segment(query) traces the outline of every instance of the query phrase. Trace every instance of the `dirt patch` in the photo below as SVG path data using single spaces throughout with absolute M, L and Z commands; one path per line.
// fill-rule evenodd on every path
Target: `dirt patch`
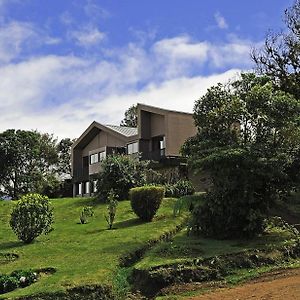
M 216 291 L 210 292 L 196 297 L 188 298 L 186 299 L 195 300 L 203 300 L 201 299 L 210 300 L 233 300 L 231 299 L 240 300 L 248 300 L 252 299 L 267 300 L 291 300 L 300 299 L 300 269 L 296 269 L 294 270 L 286 270 L 274 272 L 269 273 L 261 277 L 250 282 L 237 287 L 231 288 L 222 288 Z

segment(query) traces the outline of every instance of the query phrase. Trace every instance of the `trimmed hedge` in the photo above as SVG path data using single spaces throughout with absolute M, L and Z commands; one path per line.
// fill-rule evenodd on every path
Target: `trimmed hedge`
M 132 188 L 129 193 L 130 200 L 131 202 L 131 206 L 136 215 L 142 220 L 148 222 L 152 221 L 152 220 L 160 206 L 161 203 L 164 196 L 165 191 L 163 187 L 153 186 L 144 186 L 142 187 Z

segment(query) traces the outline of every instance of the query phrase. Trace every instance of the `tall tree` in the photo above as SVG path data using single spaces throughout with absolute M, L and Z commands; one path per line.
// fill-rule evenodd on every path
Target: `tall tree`
M 58 159 L 56 148 L 56 141 L 51 134 L 42 134 L 36 131 L 30 131 L 9 129 L 0 134 L 0 165 L 1 169 L 0 176 L 0 193 L 1 193 L 15 199 L 19 198 L 19 196 L 28 192 L 38 192 L 44 184 L 48 176 L 52 176 L 55 169 Z
M 194 169 L 206 172 L 210 175 L 213 184 L 204 206 L 194 209 L 193 216 L 193 230 L 201 230 L 204 234 L 228 238 L 240 236 L 249 236 L 263 231 L 263 219 L 273 201 L 296 186 L 299 175 L 291 178 L 290 174 L 298 163 L 297 156 L 300 146 L 300 125 L 299 121 L 300 109 L 300 101 L 289 94 L 274 87 L 273 83 L 268 77 L 258 77 L 253 74 L 242 74 L 242 78 L 228 86 L 220 85 L 210 88 L 205 96 L 196 102 L 194 109 L 194 117 L 198 132 L 197 136 L 187 141 L 182 150 L 188 157 L 189 163 Z
M 137 127 L 137 117 L 138 119 L 137 112 L 137 105 L 132 105 L 126 110 L 124 115 L 124 119 L 121 121 L 120 126 L 129 127 Z
M 252 52 L 252 56 L 257 65 L 259 72 L 266 75 L 270 76 L 279 87 L 279 88 L 292 94 L 296 97 L 300 99 L 300 0 L 296 0 L 293 6 L 285 10 L 284 18 L 286 29 L 278 33 L 269 32 L 262 49 L 256 49 Z
M 70 178 L 71 176 L 71 147 L 75 140 L 71 140 L 70 138 L 64 138 L 57 144 L 58 160 L 57 170 L 61 177 L 66 178 Z

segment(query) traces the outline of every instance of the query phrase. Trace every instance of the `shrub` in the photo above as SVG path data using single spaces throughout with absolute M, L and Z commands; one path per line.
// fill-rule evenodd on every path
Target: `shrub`
M 189 180 L 184 179 L 180 180 L 176 183 L 172 185 L 169 185 L 169 184 L 165 186 L 166 190 L 165 196 L 168 197 L 178 198 L 183 196 L 190 195 L 194 194 L 195 190 L 192 184 Z
M 37 237 L 43 233 L 46 234 L 50 232 L 52 228 L 51 226 L 53 222 L 53 209 L 50 205 L 48 197 L 37 194 L 28 194 L 23 196 L 14 208 L 11 214 L 10 225 L 17 236 L 21 240 L 25 243 L 30 243 Z
M 17 288 L 18 288 L 18 284 L 19 284 L 18 280 L 14 277 L 6 275 L 2 275 L 1 277 L 0 275 L 0 294 L 6 293 L 11 291 Z
M 109 229 L 113 229 L 112 228 L 116 214 L 117 206 L 118 205 L 117 196 L 115 195 L 113 190 L 111 190 L 108 196 L 108 203 L 107 207 L 108 213 L 109 214 L 105 215 L 105 218 L 108 224 L 109 228 Z
M 160 206 L 161 203 L 164 196 L 164 188 L 156 186 L 144 186 L 142 187 L 132 188 L 129 195 L 131 203 L 131 207 L 138 217 L 144 221 L 148 222 L 152 221 L 152 220 Z
M 14 290 L 18 288 L 19 287 L 25 287 L 33 283 L 37 280 L 37 274 L 32 271 L 19 270 L 13 272 L 9 275 L 0 275 L 0 294 L 6 293 Z
M 146 183 L 146 177 L 145 173 L 147 165 L 147 163 L 143 162 L 131 157 L 123 155 L 111 155 L 101 162 L 101 170 L 97 177 L 97 198 L 102 202 L 106 202 L 110 191 L 113 190 L 120 200 L 128 199 L 128 195 L 130 188 L 143 185 Z
M 94 214 L 93 208 L 89 206 L 84 206 L 80 214 L 80 220 L 81 224 L 86 224 L 88 220 L 88 218 L 93 216 Z

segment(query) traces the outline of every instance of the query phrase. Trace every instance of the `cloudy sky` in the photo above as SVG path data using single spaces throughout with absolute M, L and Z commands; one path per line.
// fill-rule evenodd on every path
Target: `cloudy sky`
M 293 3 L 288 0 L 253 0 L 249 1 L 225 0 L 75 0 L 0 0 L 0 132 L 9 128 L 36 129 L 42 132 L 52 133 L 58 137 L 78 137 L 93 120 L 106 124 L 119 124 L 124 112 L 129 106 L 138 102 L 173 109 L 192 112 L 194 101 L 204 94 L 208 87 L 237 76 L 241 70 L 249 70 L 254 67 L 248 54 L 252 47 L 259 47 L 269 29 L 278 30 L 282 27 L 282 16 L 284 9 Z

